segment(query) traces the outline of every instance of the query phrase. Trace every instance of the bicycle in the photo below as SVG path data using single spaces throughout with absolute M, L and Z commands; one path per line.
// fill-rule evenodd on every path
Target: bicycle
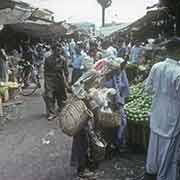
M 38 67 L 39 69 L 38 65 L 32 64 L 28 63 L 30 62 L 24 62 L 24 61 L 20 63 L 19 62 L 17 70 L 18 69 L 17 77 L 19 86 L 19 91 L 21 95 L 26 96 L 30 96 L 34 94 L 38 89 L 41 89 L 40 79 L 39 74 Z

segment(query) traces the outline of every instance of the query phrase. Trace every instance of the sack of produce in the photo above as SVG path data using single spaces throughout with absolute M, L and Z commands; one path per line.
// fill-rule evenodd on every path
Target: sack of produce
M 8 89 L 7 87 L 0 87 L 0 96 L 4 96 L 6 92 Z
M 105 128 L 115 128 L 120 126 L 120 116 L 119 112 L 115 112 L 109 113 L 111 112 L 105 112 L 99 111 L 98 114 L 98 121 L 99 125 L 100 125 Z
M 94 87 L 98 87 L 100 85 L 101 79 L 100 74 L 98 73 L 94 70 L 90 70 L 88 71 L 82 75 L 79 79 L 72 87 L 73 94 L 80 99 L 85 99 L 88 94 L 87 91 L 92 88 Z
M 88 109 L 85 104 L 82 100 L 74 99 L 74 98 L 66 104 L 59 116 L 60 124 L 62 131 L 69 136 L 75 136 L 81 129 L 86 122 L 87 122 L 88 118 L 89 117 L 93 118 L 93 115 Z

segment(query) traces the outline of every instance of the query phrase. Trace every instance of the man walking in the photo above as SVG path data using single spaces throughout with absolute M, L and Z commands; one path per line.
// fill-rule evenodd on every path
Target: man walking
M 153 66 L 145 85 L 145 89 L 150 93 L 153 94 L 153 98 L 152 109 L 150 119 L 150 124 L 151 132 L 148 153 L 147 157 L 146 172 L 144 180 L 178 180 L 177 173 L 178 175 L 178 153 L 180 145 L 180 64 L 178 63 L 177 56 L 180 52 L 180 38 L 174 38 L 165 44 L 168 52 L 168 58 L 163 62 L 158 63 Z
M 131 62 L 134 64 L 138 64 L 138 65 L 143 63 L 142 60 L 144 57 L 143 58 L 144 54 L 144 51 L 142 47 L 140 46 L 140 42 L 139 41 L 135 41 L 135 45 L 134 46 L 131 50 L 130 57 Z
M 46 57 L 44 69 L 45 83 L 45 91 L 44 98 L 46 105 L 47 114 L 48 118 L 49 121 L 54 119 L 56 115 L 55 108 L 56 102 L 57 100 L 58 107 L 60 111 L 63 106 L 63 104 L 67 97 L 65 87 L 66 89 L 66 82 L 64 81 L 68 80 L 68 74 L 67 63 L 65 58 L 63 54 L 63 49 L 60 44 L 55 43 L 52 47 L 52 55 L 47 58 Z

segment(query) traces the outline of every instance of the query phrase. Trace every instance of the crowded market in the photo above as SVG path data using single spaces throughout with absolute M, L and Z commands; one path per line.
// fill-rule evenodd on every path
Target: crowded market
M 7 144 L 0 154 L 0 160 L 2 159 L 2 173 L 7 174 L 0 176 L 3 180 L 25 179 L 30 180 L 44 179 L 51 180 L 69 180 L 73 179 L 84 180 L 100 179 L 109 180 L 180 180 L 180 174 L 180 63 L 180 54 L 179 7 L 180 3 L 174 0 L 172 4 L 167 0 L 162 0 L 155 4 L 150 4 L 145 15 L 132 23 L 123 26 L 106 36 L 102 35 L 103 31 L 106 27 L 104 18 L 102 18 L 102 31 L 97 33 L 94 26 L 87 23 L 84 29 L 76 24 L 65 21 L 56 22 L 54 13 L 50 10 L 33 7 L 30 3 L 16 0 L 1 0 L 0 5 L 0 117 L 2 129 L 2 144 Z M 40 154 L 52 155 L 56 160 L 62 157 L 63 161 L 57 165 L 62 167 L 62 174 L 67 168 L 71 174 L 70 166 L 76 171 L 72 176 L 60 174 L 51 176 L 53 169 L 51 165 L 48 177 L 38 176 L 31 166 L 26 169 L 32 169 L 32 174 L 16 175 L 16 168 L 12 167 L 12 172 L 8 172 L 9 165 L 19 156 L 26 158 L 26 152 L 30 149 L 39 151 L 39 156 L 35 157 L 27 155 L 33 162 L 42 160 L 43 167 L 49 163 Z M 14 129 L 21 127 L 24 131 L 24 135 L 17 135 L 17 141 L 12 133 L 12 140 L 6 138 L 5 131 L 9 132 L 12 125 Z M 31 124 L 39 122 L 44 123 L 38 131 L 45 126 L 47 137 L 43 138 L 41 133 L 36 137 L 35 127 Z M 102 14 L 105 14 L 105 10 L 114 4 L 111 0 L 99 0 L 95 2 L 102 7 Z M 42 144 L 47 146 L 47 154 L 39 149 L 30 141 L 42 139 Z M 110 175 L 113 167 L 117 172 L 118 176 Z M 137 169 L 129 167 L 137 160 Z M 15 120 L 9 120 L 12 113 L 16 114 Z M 42 112 L 37 115 L 38 109 L 43 103 Z M 8 152 L 13 155 L 12 160 L 8 159 Z M 61 150 L 66 151 L 67 155 L 60 155 Z M 120 169 L 112 163 L 118 164 L 122 161 Z M 139 167 L 140 158 L 143 158 L 143 164 Z M 25 128 L 23 124 L 28 121 L 29 125 Z M 27 119 L 25 114 L 29 112 L 31 115 Z M 55 135 L 62 138 L 52 140 Z M 65 166 L 66 159 L 69 159 L 68 166 Z M 105 173 L 107 177 L 101 175 L 100 171 Z M 23 146 L 18 152 L 17 146 Z M 32 125 L 32 133 L 28 128 Z M 21 157 L 22 165 L 25 161 Z M 102 169 L 105 163 L 107 168 Z M 54 153 L 59 153 L 55 158 Z M 2 157 L 7 155 L 7 160 Z M 68 146 L 63 150 L 62 146 Z M 37 168 L 41 169 L 41 163 Z M 28 136 L 27 143 L 25 136 Z M 44 117 L 39 117 L 44 113 Z M 130 157 L 135 160 L 130 161 Z M 10 177 L 7 173 L 12 173 Z

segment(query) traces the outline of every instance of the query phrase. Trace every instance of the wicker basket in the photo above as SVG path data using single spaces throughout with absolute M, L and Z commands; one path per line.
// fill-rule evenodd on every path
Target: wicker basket
M 93 115 L 88 109 L 85 104 L 82 100 L 75 99 L 73 98 L 72 100 L 68 102 L 68 103 L 63 109 L 59 116 L 60 124 L 60 126 L 63 132 L 69 136 L 74 136 L 80 131 L 83 126 L 87 121 L 90 116 L 93 117 Z
M 108 113 L 102 112 L 99 111 L 98 114 L 98 122 L 102 127 L 107 128 L 115 128 L 120 126 L 120 116 L 119 112 Z

